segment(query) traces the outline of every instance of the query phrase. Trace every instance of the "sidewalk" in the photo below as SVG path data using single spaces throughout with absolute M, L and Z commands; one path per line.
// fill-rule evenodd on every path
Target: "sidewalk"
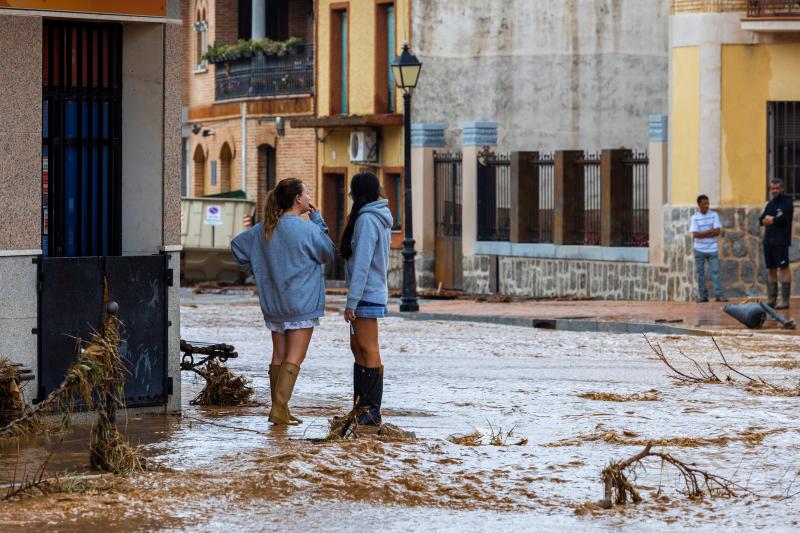
M 665 333 L 709 335 L 722 330 L 748 330 L 741 324 L 722 311 L 725 303 L 661 302 L 581 300 L 571 301 L 523 301 L 500 303 L 472 300 L 420 300 L 420 313 L 399 313 L 399 305 L 390 305 L 391 313 L 413 319 L 434 320 L 474 321 L 550 329 L 577 331 L 602 331 L 616 333 Z M 759 331 L 795 335 L 798 331 L 784 330 L 776 321 L 767 321 Z M 783 313 L 785 317 L 800 321 L 800 298 L 792 301 L 792 308 Z

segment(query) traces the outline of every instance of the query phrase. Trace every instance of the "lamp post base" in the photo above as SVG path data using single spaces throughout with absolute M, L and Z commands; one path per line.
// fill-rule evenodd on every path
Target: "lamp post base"
M 400 308 L 400 312 L 415 312 L 419 311 L 419 306 L 416 291 L 415 259 L 416 253 L 414 248 L 415 244 L 415 240 L 408 236 L 403 242 L 403 283 Z
M 418 302 L 415 297 L 412 301 L 406 302 L 402 300 L 399 308 L 400 312 L 419 312 L 419 307 Z

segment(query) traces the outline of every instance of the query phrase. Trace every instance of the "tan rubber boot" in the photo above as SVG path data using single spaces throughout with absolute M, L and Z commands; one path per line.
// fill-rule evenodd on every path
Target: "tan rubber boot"
M 296 425 L 299 423 L 291 419 L 288 407 L 288 403 L 291 398 L 299 371 L 299 367 L 290 363 L 284 362 L 280 367 L 278 377 L 274 391 L 274 399 L 268 420 L 274 424 L 285 425 Z
M 268 374 L 269 375 L 271 396 L 271 405 L 275 403 L 275 394 L 276 386 L 281 365 L 274 364 L 276 365 L 270 364 Z M 289 411 L 289 418 L 298 423 L 302 423 L 302 420 L 294 416 Z M 288 405 L 287 408 L 288 411 Z

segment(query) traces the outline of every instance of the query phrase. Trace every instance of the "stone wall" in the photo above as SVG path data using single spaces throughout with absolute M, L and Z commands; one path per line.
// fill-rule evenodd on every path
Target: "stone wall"
M 434 266 L 432 257 L 425 257 L 418 250 L 415 261 L 415 270 L 418 289 L 428 289 L 435 288 Z M 402 289 L 402 276 L 403 262 L 402 249 L 391 249 L 389 256 L 388 281 L 388 286 L 390 290 L 398 290 Z
M 544 298 L 565 297 L 620 300 L 689 301 L 696 296 L 695 264 L 693 256 L 693 240 L 689 230 L 689 221 L 696 207 L 664 206 L 664 255 L 662 264 L 643 263 L 545 259 L 483 255 L 464 258 L 464 291 L 469 294 L 486 294 L 496 292 L 509 295 Z M 725 295 L 731 298 L 764 295 L 766 291 L 766 274 L 761 247 L 761 228 L 758 221 L 762 206 L 747 206 L 717 209 L 724 229 L 720 241 L 720 272 Z M 800 296 L 800 225 L 794 225 L 794 243 L 790 250 L 794 280 L 793 294 Z M 711 292 L 711 278 L 707 274 L 707 282 Z

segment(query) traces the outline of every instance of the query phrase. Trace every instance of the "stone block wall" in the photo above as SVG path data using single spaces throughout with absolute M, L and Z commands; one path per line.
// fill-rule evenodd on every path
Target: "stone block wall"
M 415 270 L 418 289 L 428 289 L 435 288 L 435 280 L 433 259 L 428 257 L 424 257 L 418 250 L 415 262 Z M 388 286 L 390 290 L 398 290 L 402 289 L 403 263 L 402 249 L 391 249 L 389 256 L 388 281 Z
M 693 239 L 689 230 L 690 219 L 696 207 L 664 206 L 664 256 L 660 265 L 651 258 L 651 263 L 585 261 L 514 257 L 472 256 L 463 258 L 465 294 L 485 294 L 496 292 L 509 295 L 544 298 L 563 297 L 622 300 L 689 301 L 696 296 L 695 264 L 693 254 Z M 762 229 L 757 221 L 763 206 L 745 206 L 717 209 L 723 226 L 723 234 L 719 241 L 721 279 L 726 296 L 732 298 L 766 295 L 766 273 L 761 246 Z M 800 225 L 794 224 L 794 243 L 790 249 L 793 275 L 793 295 L 800 294 Z M 706 281 L 711 286 L 710 274 Z

